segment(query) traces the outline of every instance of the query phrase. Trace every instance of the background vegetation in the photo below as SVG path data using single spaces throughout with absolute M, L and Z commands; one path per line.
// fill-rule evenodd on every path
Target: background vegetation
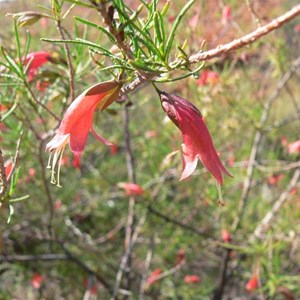
M 80 21 L 78 17 L 105 27 L 103 19 L 87 0 L 84 6 L 67 1 L 57 2 L 63 11 L 57 20 L 43 17 L 30 26 L 18 27 L 18 16 L 12 17 L 5 14 L 32 11 L 54 16 L 52 1 L 18 1 L 0 2 L 1 74 L 1 156 L 3 160 L 17 160 L 9 187 L 1 199 L 0 299 L 109 299 L 115 290 L 117 299 L 300 299 L 300 242 L 299 145 L 291 143 L 299 142 L 300 108 L 299 71 L 300 21 L 299 16 L 255 43 L 207 61 L 204 68 L 197 74 L 175 82 L 157 83 L 159 88 L 186 98 L 201 110 L 222 160 L 234 178 L 226 177 L 221 190 L 225 204 L 220 206 L 218 189 L 212 176 L 199 164 L 196 171 L 189 180 L 178 182 L 181 172 L 181 154 L 165 159 L 169 153 L 179 148 L 182 142 L 181 133 L 167 118 L 160 105 L 159 99 L 151 84 L 145 84 L 111 105 L 106 111 L 95 114 L 94 126 L 106 138 L 118 147 L 106 147 L 91 137 L 88 141 L 79 166 L 74 164 L 72 152 L 66 148 L 61 171 L 61 188 L 50 184 L 50 172 L 46 169 L 48 156 L 44 147 L 52 138 L 59 123 L 48 111 L 61 118 L 70 102 L 70 60 L 74 71 L 74 92 L 76 96 L 93 84 L 110 79 L 118 70 L 101 70 L 117 63 L 95 52 L 97 48 L 84 44 L 68 44 L 69 62 L 64 44 L 40 39 L 71 40 L 78 38 L 90 41 L 118 55 L 118 50 L 102 31 Z M 177 47 L 186 43 L 184 51 L 188 56 L 202 50 L 211 49 L 255 30 L 260 22 L 264 25 L 292 8 L 299 1 L 216 1 L 197 0 L 182 18 L 172 48 L 170 61 L 183 54 Z M 56 61 L 41 65 L 33 82 L 18 76 L 11 65 L 18 64 L 18 50 L 22 57 L 27 52 L 44 51 L 51 52 Z M 163 19 L 165 30 L 168 35 L 185 1 L 173 0 Z M 149 14 L 143 1 L 123 1 L 134 12 L 141 4 L 140 20 L 147 20 Z M 143 190 L 137 195 L 128 195 L 119 183 L 130 182 L 134 179 Z M 160 78 L 171 79 L 186 74 L 187 70 L 175 70 Z M 129 84 L 136 78 L 136 71 L 146 71 L 129 64 L 134 70 L 125 74 Z M 129 208 L 135 221 L 131 227 L 134 235 L 127 239 Z M 167 1 L 158 1 L 157 11 L 162 11 Z M 125 29 L 125 37 L 133 34 Z M 158 65 L 142 65 L 158 69 Z M 149 51 L 147 42 L 142 50 Z M 149 28 L 151 34 L 155 35 L 154 28 Z M 118 6 L 122 1 L 111 1 Z M 122 22 L 120 15 L 115 22 Z M 196 69 L 200 64 L 189 68 Z

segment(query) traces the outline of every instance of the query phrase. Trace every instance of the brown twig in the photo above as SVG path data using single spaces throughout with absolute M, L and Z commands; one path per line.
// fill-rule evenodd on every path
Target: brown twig
M 129 181 L 133 183 L 136 183 L 135 167 L 134 158 L 131 147 L 131 140 L 129 124 L 130 126 L 130 120 L 129 111 L 127 106 L 125 106 L 124 113 L 124 127 L 125 145 L 126 161 L 128 177 Z M 135 214 L 135 210 L 136 196 L 130 196 L 129 199 L 128 213 L 127 220 L 126 229 L 125 244 L 125 248 L 128 248 L 131 242 L 134 224 Z M 128 276 L 127 277 L 128 281 L 127 288 L 130 289 L 131 282 L 130 278 L 131 266 L 131 253 L 129 253 L 127 263 Z
M 284 14 L 273 20 L 267 24 L 240 38 L 234 40 L 230 42 L 207 51 L 197 53 L 191 56 L 190 56 L 188 60 L 183 63 L 187 63 L 192 64 L 218 57 L 223 55 L 229 52 L 243 47 L 249 45 L 253 43 L 262 37 L 268 34 L 272 31 L 282 26 L 300 14 L 300 3 Z M 127 94 L 132 91 L 136 89 L 144 83 L 155 78 L 156 75 L 150 74 L 145 75 L 137 77 L 134 81 L 127 85 L 122 88 L 122 94 Z M 179 63 L 179 61 L 175 61 L 174 63 Z
M 0 258 L 0 262 L 22 262 L 41 261 L 47 261 L 66 260 L 70 260 L 70 258 L 68 255 L 64 254 L 59 254 L 49 253 L 49 254 L 29 255 L 1 255 Z
M 155 244 L 155 240 L 153 235 L 150 240 L 150 243 L 149 248 L 147 252 L 147 255 L 145 260 L 145 264 L 144 271 L 142 275 L 142 279 L 140 284 L 139 295 L 139 300 L 143 300 L 144 298 L 144 293 L 145 291 L 147 278 L 149 271 L 153 255 Z
M 171 223 L 182 228 L 194 233 L 200 236 L 208 238 L 210 237 L 212 237 L 208 234 L 203 230 L 198 229 L 187 224 L 183 223 L 164 214 L 162 212 L 155 209 L 150 205 L 147 206 L 149 212 L 157 216 L 162 219 L 166 222 Z
M 137 225 L 136 226 L 131 238 L 130 243 L 127 248 L 122 258 L 120 263 L 118 272 L 116 277 L 115 284 L 112 295 L 111 300 L 115 300 L 119 292 L 121 282 L 123 274 L 125 270 L 128 260 L 131 255 L 134 246 L 136 242 L 143 225 L 144 225 L 146 219 L 146 215 L 145 215 L 140 218 L 140 219 Z
M 69 258 L 71 260 L 79 266 L 88 273 L 89 273 L 95 277 L 99 283 L 100 283 L 110 292 L 112 292 L 112 288 L 111 286 L 101 275 L 94 271 L 78 258 L 68 249 L 67 249 L 65 245 L 61 243 L 60 245 Z
M 60 118 L 59 118 L 45 105 L 40 101 L 37 98 L 30 87 L 26 80 L 24 80 L 24 84 L 31 96 L 35 103 L 36 103 L 40 106 L 55 119 L 60 122 Z M 43 122 L 44 125 L 45 123 L 45 121 L 39 113 L 40 112 L 36 111 Z M 45 129 L 47 132 L 46 128 Z
M 108 27 L 109 31 L 114 37 L 116 41 L 116 44 L 123 52 L 129 59 L 134 59 L 134 56 L 130 48 L 124 41 L 122 38 L 122 34 L 118 32 L 118 31 L 115 26 L 112 14 L 111 16 L 104 0 L 97 5 L 96 3 L 96 8 L 103 18 L 105 23 Z
M 47 180 L 46 171 L 47 169 L 43 159 L 44 147 L 44 142 L 42 139 L 40 142 L 38 156 L 39 162 L 41 167 L 42 179 L 46 195 L 48 202 L 48 210 L 49 208 L 48 215 L 48 232 L 50 237 L 53 238 L 55 237 L 55 233 L 52 226 L 54 214 L 53 201 L 49 186 L 49 181 Z M 52 247 L 52 243 L 50 241 L 50 248 Z

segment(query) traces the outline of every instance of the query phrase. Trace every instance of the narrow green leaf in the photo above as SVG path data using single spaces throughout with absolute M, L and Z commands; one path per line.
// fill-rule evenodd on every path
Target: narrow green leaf
M 167 1 L 161 12 L 162 17 L 164 17 L 166 14 L 170 6 L 170 0 L 167 0 Z
M 159 22 L 160 24 L 159 16 L 158 18 L 158 14 L 156 11 L 154 14 L 154 19 L 153 17 L 154 23 L 154 27 L 155 37 L 157 40 L 157 44 L 156 44 L 159 48 L 159 46 L 163 41 L 160 25 Z
M 204 67 L 205 63 L 204 61 L 199 67 L 191 72 L 188 73 L 182 76 L 174 78 L 168 79 L 155 80 L 155 82 L 161 82 L 159 83 L 166 82 L 173 82 L 181 80 L 188 77 L 197 75 L 198 72 Z
M 24 51 L 23 57 L 26 58 L 28 54 L 31 42 L 31 36 L 29 31 L 26 32 L 27 36 L 27 40 L 25 48 L 25 53 Z
M 151 51 L 156 54 L 156 55 L 162 59 L 164 59 L 163 58 L 159 50 L 154 43 L 150 37 L 146 34 L 144 30 L 141 29 L 133 22 L 121 11 L 117 8 L 119 14 L 122 14 L 128 24 L 129 24 L 145 38 L 143 39 L 139 39 L 147 48 L 151 48 Z
M 72 3 L 85 7 L 90 8 L 94 8 L 94 6 L 90 4 L 77 0 L 66 0 L 64 1 Z
M 105 71 L 113 69 L 122 69 L 126 70 L 135 71 L 135 69 L 127 66 L 121 65 L 112 65 L 114 66 L 109 66 L 101 69 L 100 71 Z
M 9 218 L 8 216 L 7 224 L 9 224 L 14 213 L 14 207 L 11 205 L 9 205 Z
M 8 110 L 10 111 L 8 111 L 4 114 L 2 116 L 2 121 L 3 121 L 16 109 L 17 105 L 16 101 L 13 106 Z
M 23 68 L 21 56 L 21 48 L 19 35 L 17 23 L 16 19 L 14 17 L 14 29 L 16 41 L 17 49 L 17 54 L 19 62 L 19 67 L 22 73 Z
M 181 21 L 183 17 L 191 6 L 195 3 L 196 0 L 191 0 L 187 2 L 180 12 L 176 18 L 171 30 L 169 37 L 166 44 L 166 50 L 165 55 L 166 59 L 168 59 L 175 36 L 177 28 Z
M 7 62 L 9 66 L 9 68 L 15 72 L 18 76 L 22 78 L 23 76 L 23 74 L 19 67 L 14 60 L 14 58 L 13 60 L 7 52 L 6 54 L 6 50 L 2 47 L 0 47 L 1 49 L 2 54 Z
M 75 19 L 80 22 L 86 25 L 96 28 L 104 33 L 109 38 L 111 42 L 115 44 L 116 41 L 113 35 L 107 30 L 103 27 L 87 20 L 83 19 L 79 17 L 75 16 Z
M 10 203 L 12 203 L 22 201 L 29 198 L 31 196 L 29 195 L 24 195 L 26 196 L 17 197 L 19 198 L 10 199 L 9 202 Z

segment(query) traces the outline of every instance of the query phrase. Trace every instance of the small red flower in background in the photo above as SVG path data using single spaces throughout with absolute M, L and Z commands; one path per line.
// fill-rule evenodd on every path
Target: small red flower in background
M 257 275 L 253 275 L 247 283 L 245 287 L 247 291 L 250 291 L 248 292 L 256 290 L 258 288 L 259 280 L 258 282 L 258 277 Z
M 280 181 L 284 178 L 284 174 L 275 174 L 277 175 L 273 175 L 269 177 L 268 178 L 267 180 L 270 185 L 277 185 L 279 181 Z
M 231 240 L 231 236 L 229 232 L 225 229 L 223 229 L 222 232 L 222 240 L 226 243 L 230 242 Z
M 5 105 L 0 103 L 0 112 L 4 112 L 4 111 L 8 110 L 8 107 Z
M 292 143 L 290 143 L 287 145 L 288 151 L 290 154 L 297 153 L 295 154 L 300 154 L 300 140 L 298 140 Z
M 215 85 L 219 80 L 219 74 L 213 71 L 205 70 L 201 73 L 201 74 L 200 78 L 197 81 L 198 86 L 202 86 L 212 84 L 210 85 Z
M 280 138 L 281 142 L 282 147 L 283 146 L 287 146 L 288 142 L 288 140 L 286 136 L 283 136 Z
M 298 191 L 297 187 L 293 187 L 289 192 L 289 194 L 293 196 L 294 195 L 296 195 Z
M 170 16 L 168 19 L 168 20 L 169 23 L 173 23 L 175 21 L 176 17 L 174 16 Z
M 230 167 L 234 166 L 235 161 L 235 157 L 234 156 L 230 156 L 227 161 L 227 162 Z
M 47 62 L 51 59 L 51 55 L 49 52 L 37 51 L 39 52 L 34 52 L 28 53 L 25 60 L 24 61 L 24 66 L 26 67 L 28 66 L 27 72 L 28 76 L 28 81 L 31 81 L 36 77 L 37 73 L 37 69 Z M 29 67 L 28 65 L 29 63 Z
M 131 196 L 135 196 L 142 195 L 144 194 L 144 190 L 138 184 L 130 183 L 119 183 L 118 186 L 126 191 L 126 195 Z
M 59 211 L 61 209 L 62 205 L 62 201 L 59 199 L 55 201 L 54 206 L 55 211 Z
M 6 180 L 8 181 L 10 178 L 12 174 L 14 167 L 13 161 L 9 159 L 9 160 L 6 161 L 4 165 L 5 169 Z
M 34 180 L 36 176 L 36 169 L 34 168 L 29 168 L 28 171 L 28 175 L 26 179 L 26 182 L 34 181 Z
M 118 145 L 116 144 L 112 144 L 110 147 L 111 156 L 112 155 L 116 155 L 117 154 L 119 149 L 118 150 Z
M 196 275 L 186 275 L 184 278 L 184 282 L 187 284 L 199 283 L 200 281 L 200 277 Z
M 296 33 L 300 33 L 300 24 L 297 24 L 294 28 L 294 30 Z
M 151 285 L 158 280 L 158 276 L 162 273 L 162 270 L 159 268 L 156 269 L 150 274 L 146 280 L 147 285 L 149 286 Z
M 34 178 L 36 174 L 36 169 L 34 168 L 29 168 L 28 173 L 29 177 Z
M 199 15 L 198 13 L 194 15 L 193 15 L 189 21 L 188 23 L 191 28 L 194 29 L 196 28 L 199 21 Z
M 77 169 L 80 169 L 81 166 L 80 161 L 80 157 L 79 156 L 75 156 L 73 159 L 72 164 L 73 167 Z
M 61 158 L 61 162 L 60 165 L 62 166 L 70 164 L 69 163 L 69 157 L 65 155 Z
M 89 290 L 92 295 L 96 295 L 97 293 L 98 288 L 97 283 L 93 283 L 93 280 L 86 279 L 85 278 L 83 283 L 85 288 Z
M 45 277 L 38 273 L 34 273 L 34 274 L 31 280 L 31 285 L 32 283 L 33 288 L 38 289 L 39 289 L 42 283 L 45 279 Z
M 150 139 L 156 137 L 157 136 L 157 132 L 154 130 L 149 130 L 145 132 L 145 137 L 146 139 Z
M 180 249 L 177 253 L 176 260 L 176 265 L 180 264 L 185 261 L 185 251 L 184 249 Z
M 231 7 L 228 5 L 224 6 L 224 7 L 222 11 L 222 24 L 225 24 L 232 19 L 232 14 Z
M 208 129 L 203 121 L 200 111 L 191 103 L 186 100 L 175 95 L 170 95 L 164 92 L 160 92 L 160 96 L 162 107 L 169 117 L 182 133 L 183 137 L 182 153 L 183 155 L 183 171 L 180 180 L 188 178 L 195 170 L 197 166 L 198 160 L 200 160 L 209 172 L 213 175 L 220 185 L 223 183 L 223 174 L 231 176 L 222 163 L 216 151 Z
M 74 100 L 65 113 L 60 125 L 55 136 L 46 146 L 46 151 L 51 152 L 48 165 L 48 168 L 51 168 L 51 182 L 60 186 L 59 178 L 61 162 L 63 155 L 64 148 L 68 143 L 71 150 L 74 155 L 80 157 L 86 144 L 89 132 L 90 132 L 100 141 L 106 145 L 112 146 L 112 144 L 97 134 L 92 127 L 93 118 L 95 110 L 98 109 L 102 111 L 118 98 L 119 92 L 121 87 L 120 83 L 113 81 L 109 81 L 107 82 L 99 83 L 91 87 L 86 90 Z M 57 178 L 55 178 L 55 169 L 57 166 Z
M 41 92 L 45 92 L 47 88 L 50 84 L 50 82 L 48 81 L 38 80 L 36 83 L 36 90 L 40 91 Z

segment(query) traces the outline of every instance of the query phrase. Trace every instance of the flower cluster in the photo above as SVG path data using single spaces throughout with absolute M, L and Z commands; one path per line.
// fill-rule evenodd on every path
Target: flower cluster
M 50 142 L 46 145 L 46 150 L 51 152 L 47 168 L 51 168 L 51 182 L 60 186 L 59 177 L 63 154 L 66 145 L 68 144 L 76 159 L 78 161 L 84 149 L 90 131 L 98 139 L 106 145 L 113 146 L 113 144 L 96 134 L 92 126 L 94 113 L 96 109 L 102 111 L 118 98 L 121 86 L 120 82 L 112 81 L 107 81 L 95 85 L 89 88 L 76 98 L 66 111 L 56 134 Z M 190 102 L 176 95 L 171 95 L 165 92 L 158 91 L 163 109 L 176 126 L 180 129 L 183 137 L 182 151 L 183 159 L 183 169 L 180 180 L 187 179 L 195 170 L 199 159 L 209 172 L 210 172 L 220 185 L 223 183 L 223 174 L 231 176 L 222 163 L 215 149 L 211 136 L 199 110 Z M 138 185 L 131 183 L 127 183 L 120 187 L 126 190 L 127 195 L 141 195 L 145 192 Z

